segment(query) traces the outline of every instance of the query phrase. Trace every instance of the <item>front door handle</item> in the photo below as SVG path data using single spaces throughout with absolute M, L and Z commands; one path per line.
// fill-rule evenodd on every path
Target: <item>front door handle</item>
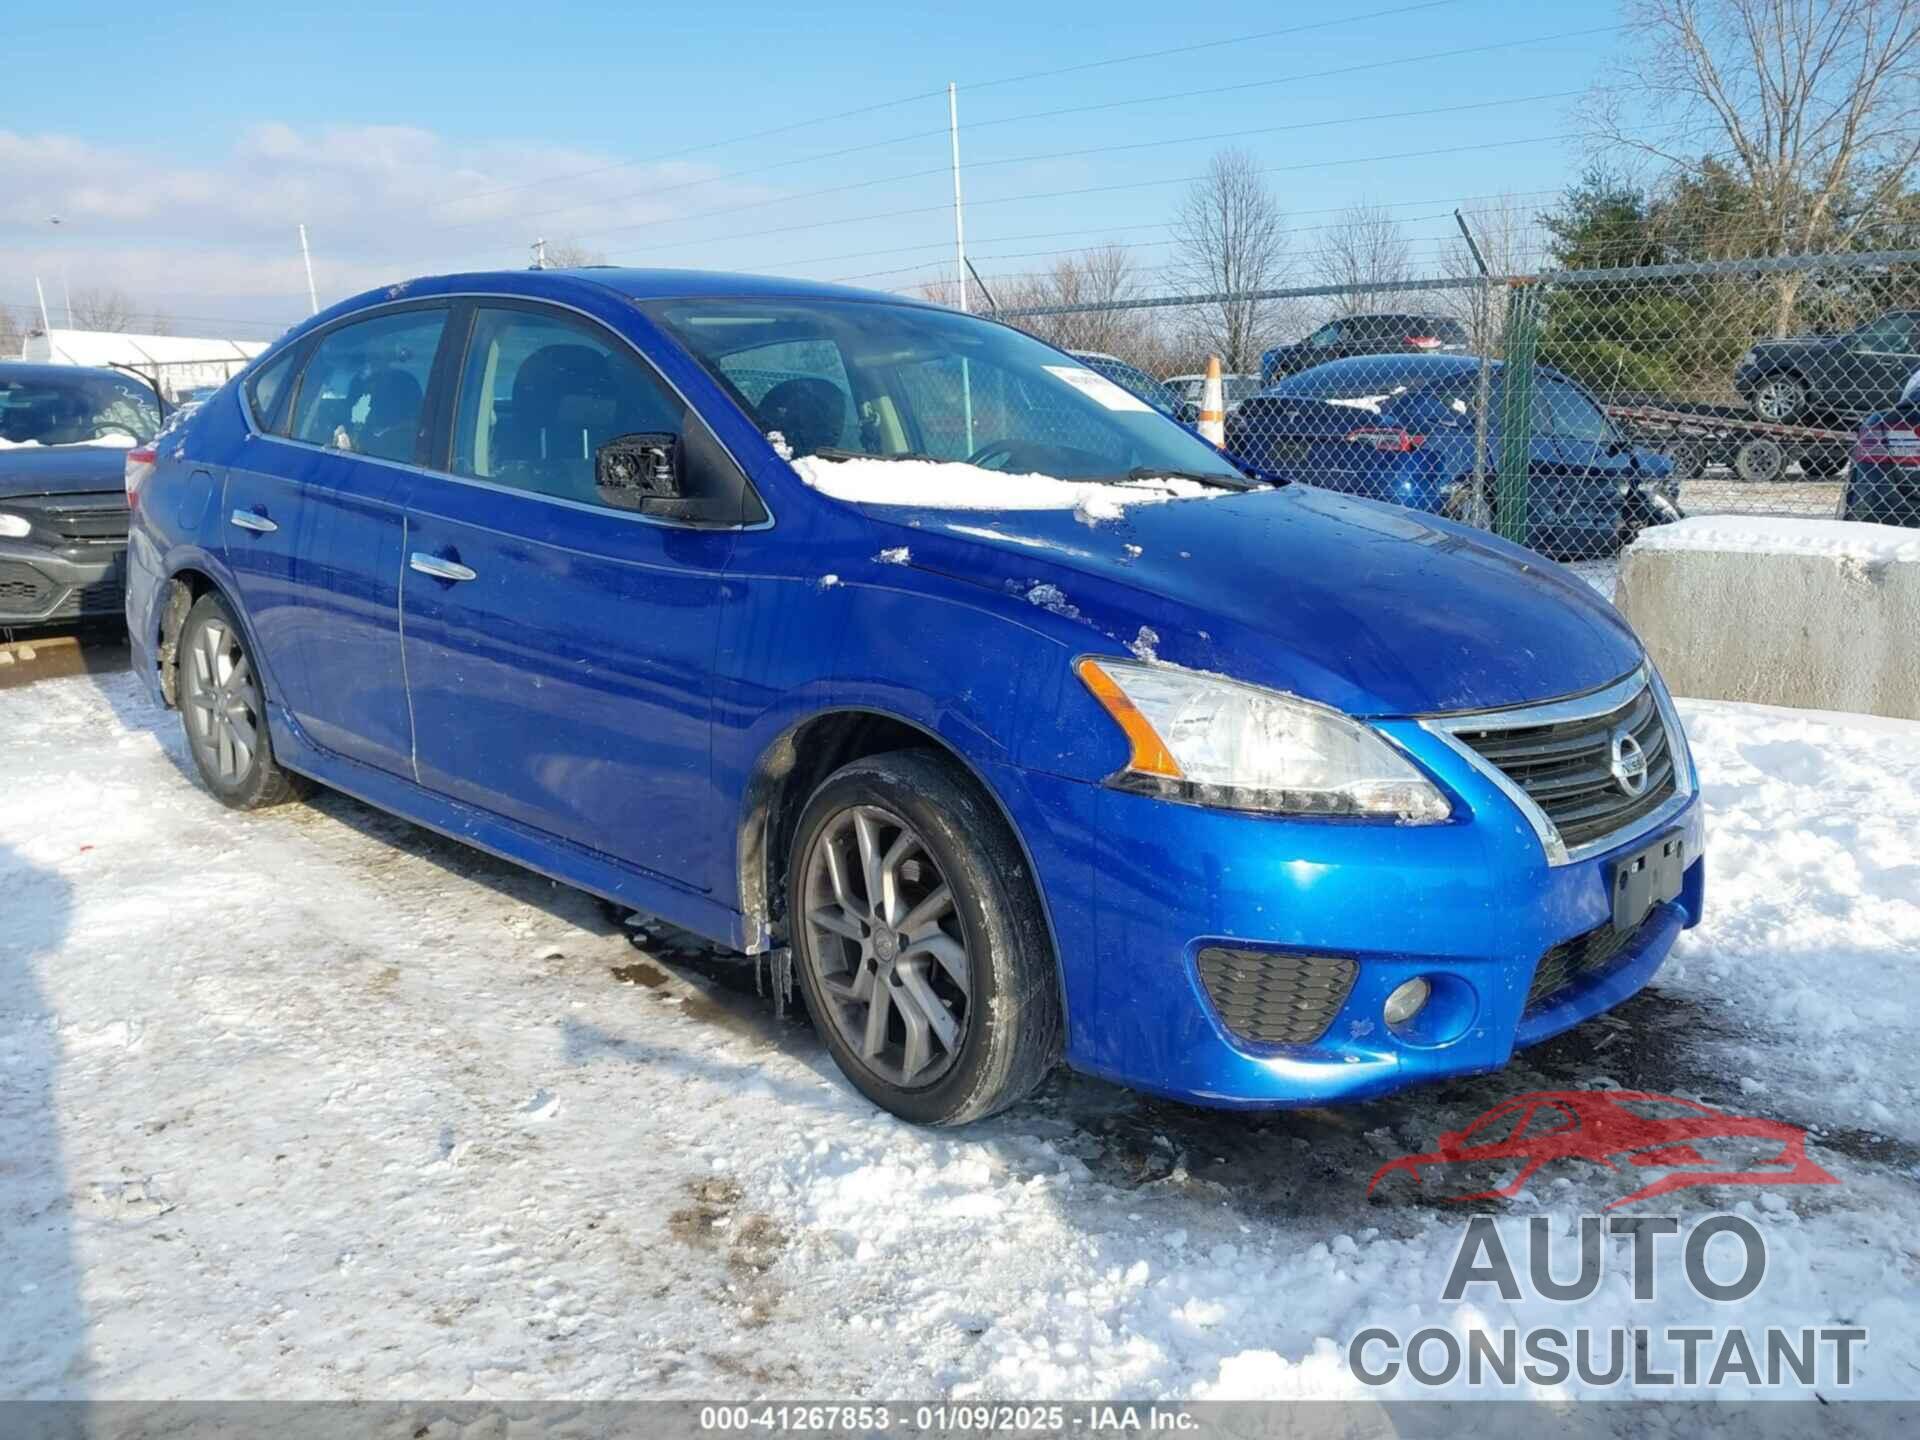
M 474 570 L 458 563 L 423 552 L 412 552 L 409 563 L 411 569 L 438 579 L 452 582 L 469 581 L 477 578 Z
M 236 527 L 256 533 L 272 533 L 278 530 L 277 524 L 265 516 L 251 511 L 236 509 L 230 515 L 230 523 Z

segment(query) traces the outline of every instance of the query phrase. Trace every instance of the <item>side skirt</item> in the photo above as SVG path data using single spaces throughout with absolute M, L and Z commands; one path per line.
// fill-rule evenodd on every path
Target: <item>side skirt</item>
M 407 779 L 327 751 L 311 742 L 281 706 L 269 705 L 270 730 L 276 759 L 285 767 L 424 828 L 555 880 L 662 920 L 737 951 L 745 948 L 744 920 L 740 912 L 568 841 L 428 790 Z

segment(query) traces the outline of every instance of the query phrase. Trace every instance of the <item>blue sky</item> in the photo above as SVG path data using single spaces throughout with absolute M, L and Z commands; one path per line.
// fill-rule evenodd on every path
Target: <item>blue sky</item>
M 1266 166 L 1303 252 L 1348 203 L 1394 204 L 1422 266 L 1451 232 L 1450 206 L 1510 192 L 1542 205 L 1581 165 L 1569 110 L 1614 51 L 1612 4 L 1517 7 L 1497 0 L 1344 0 L 1317 6 L 1217 3 L 1200 9 L 1119 0 L 1083 9 L 980 0 L 966 7 L 741 2 L 681 8 L 523 3 L 290 9 L 93 4 L 79 21 L 40 5 L 9 17 L 7 103 L 0 115 L 0 303 L 31 298 L 33 275 L 118 287 L 205 333 L 201 318 L 275 327 L 305 310 L 294 224 L 311 227 L 323 302 L 375 282 L 434 270 L 523 264 L 534 235 L 578 243 L 618 261 L 776 271 L 902 288 L 948 264 L 952 233 L 944 84 L 958 81 L 970 251 L 988 277 L 1047 266 L 1054 251 L 1122 242 L 1149 276 L 1166 261 L 1165 225 L 1189 177 L 1222 145 L 1240 145 Z M 129 37 L 123 57 L 103 61 L 100 34 Z M 1119 64 L 1118 57 L 1190 45 L 1209 47 Z

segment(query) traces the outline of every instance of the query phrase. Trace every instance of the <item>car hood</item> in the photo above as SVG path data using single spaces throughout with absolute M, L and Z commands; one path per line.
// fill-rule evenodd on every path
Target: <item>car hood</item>
M 85 493 L 124 490 L 126 448 L 89 445 L 69 445 L 48 447 L 30 446 L 0 446 L 0 498 L 32 495 Z
M 1501 707 L 1589 690 L 1614 681 L 1642 662 L 1643 648 L 1619 614 L 1583 581 L 1539 556 L 1490 535 L 1412 511 L 1295 485 L 1271 490 L 1127 506 L 1123 519 L 1090 524 L 1070 510 L 965 512 L 861 506 L 909 552 L 908 564 L 1028 600 L 1074 645 L 1073 630 L 1084 627 L 1089 652 L 1121 649 L 1291 692 L 1363 716 L 1407 715 Z

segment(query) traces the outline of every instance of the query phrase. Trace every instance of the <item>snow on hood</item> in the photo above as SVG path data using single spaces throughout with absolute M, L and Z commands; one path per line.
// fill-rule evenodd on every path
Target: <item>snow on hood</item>
M 84 441 L 48 447 L 38 440 L 12 441 L 0 436 L 0 449 L 49 448 L 65 449 L 83 447 L 131 449 L 138 443 L 129 435 L 116 433 L 97 437 Z
M 806 484 L 832 497 L 856 503 L 913 508 L 979 511 L 1071 510 L 1086 524 L 1122 518 L 1126 507 L 1182 499 L 1213 498 L 1237 492 L 1191 480 L 1170 477 L 1121 482 L 1072 481 L 1037 473 L 1009 474 L 964 463 L 868 458 L 835 461 L 807 455 L 791 463 Z

